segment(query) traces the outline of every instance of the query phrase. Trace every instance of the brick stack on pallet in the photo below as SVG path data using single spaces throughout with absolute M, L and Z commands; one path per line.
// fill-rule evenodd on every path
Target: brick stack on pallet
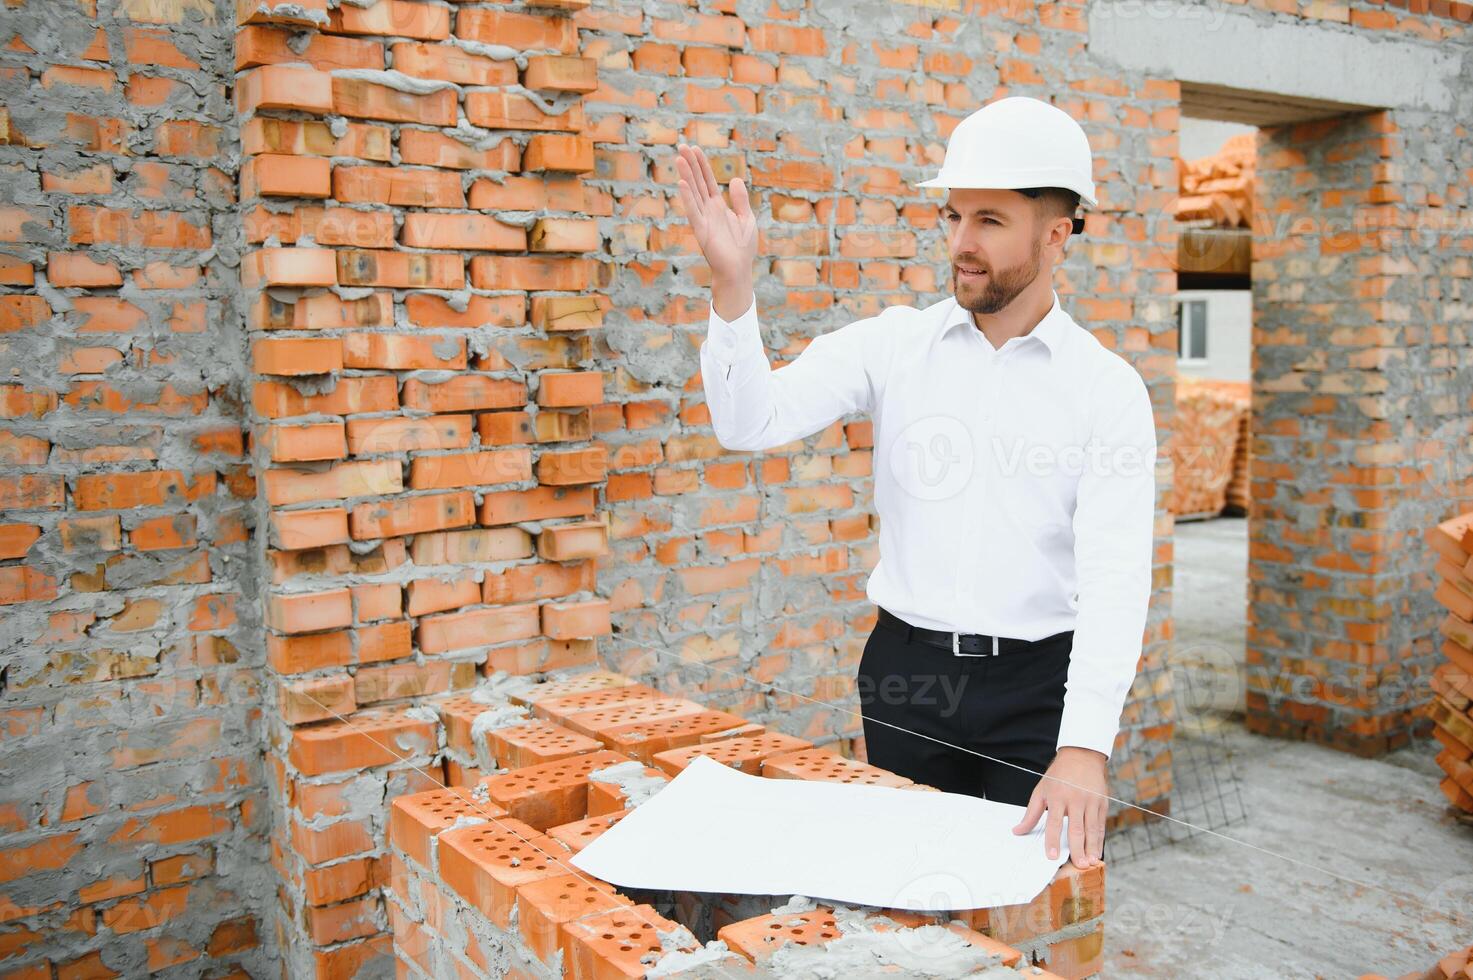
M 1473 511 L 1442 522 L 1430 529 L 1426 537 L 1435 559 L 1435 599 L 1447 612 L 1440 624 L 1441 651 L 1447 660 L 1437 666 L 1431 677 L 1432 697 L 1425 710 L 1434 723 L 1433 734 L 1443 747 L 1435 759 L 1446 774 L 1439 787 L 1458 811 L 1473 817 Z
M 1209 222 L 1215 227 L 1235 228 L 1248 226 L 1251 222 L 1254 173 L 1256 156 L 1255 134 L 1247 133 L 1229 138 L 1217 153 L 1194 160 L 1179 162 L 1179 188 L 1181 196 L 1175 202 L 1175 216 L 1178 221 L 1200 220 Z
M 1179 518 L 1216 516 L 1231 502 L 1246 510 L 1247 492 L 1247 428 L 1250 400 L 1248 383 L 1220 381 L 1180 377 L 1177 382 L 1175 427 L 1170 450 L 1174 466 L 1174 478 L 1170 509 Z
M 890 963 L 931 970 L 924 975 L 1050 978 L 1094 976 L 1100 970 L 1103 940 L 1104 868 L 1081 871 L 1067 863 L 1041 895 L 1026 905 L 929 913 L 816 903 L 801 896 L 767 896 L 616 889 L 569 864 L 574 854 L 654 795 L 699 754 L 763 777 L 832 780 L 930 792 L 932 788 L 685 699 L 671 697 L 617 674 L 599 669 L 565 669 L 540 682 L 497 674 L 486 685 L 436 702 L 451 783 L 393 799 L 389 817 L 388 909 L 401 976 L 432 979 L 443 977 L 606 978 L 664 975 L 711 977 L 768 975 L 762 969 L 807 971 L 804 975 L 867 975 Z

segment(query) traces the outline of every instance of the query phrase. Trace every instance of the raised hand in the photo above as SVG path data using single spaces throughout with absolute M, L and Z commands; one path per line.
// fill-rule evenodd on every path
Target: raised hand
M 676 167 L 679 178 L 679 197 L 683 213 L 691 225 L 696 239 L 711 269 L 714 280 L 744 280 L 751 276 L 757 248 L 756 218 L 752 210 L 744 182 L 738 177 L 729 184 L 734 210 L 726 205 L 709 162 L 700 147 L 678 144 Z

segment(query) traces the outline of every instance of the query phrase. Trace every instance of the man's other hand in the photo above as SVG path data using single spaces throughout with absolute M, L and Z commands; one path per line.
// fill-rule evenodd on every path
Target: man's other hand
M 1045 852 L 1050 859 L 1056 858 L 1063 819 L 1068 816 L 1068 843 L 1072 862 L 1079 868 L 1088 868 L 1102 861 L 1105 824 L 1108 809 L 1107 758 L 1102 753 L 1081 747 L 1066 746 L 1060 748 L 1044 776 L 1035 788 L 1021 822 L 1012 829 L 1015 834 L 1028 834 L 1046 811 Z

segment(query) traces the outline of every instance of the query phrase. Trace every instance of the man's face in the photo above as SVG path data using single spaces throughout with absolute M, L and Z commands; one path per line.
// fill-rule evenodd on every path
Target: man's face
M 952 188 L 941 210 L 941 217 L 948 234 L 953 291 L 960 306 L 973 313 L 994 314 L 1008 306 L 1042 272 L 1043 229 L 1031 198 L 1012 190 Z M 980 275 L 969 274 L 966 270 L 980 270 Z

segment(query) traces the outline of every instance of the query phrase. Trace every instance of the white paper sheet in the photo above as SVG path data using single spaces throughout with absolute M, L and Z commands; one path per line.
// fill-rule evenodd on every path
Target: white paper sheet
M 1027 835 L 1012 834 L 1025 808 L 964 795 L 832 782 L 764 778 L 743 773 L 699 755 L 671 783 L 570 859 L 575 866 L 616 886 L 742 894 L 801 895 L 821 900 L 923 911 L 955 910 L 1027 903 L 1038 895 L 1068 858 L 1067 839 L 1061 834 L 1059 859 L 1049 860 L 1044 853 L 1044 819 Z

